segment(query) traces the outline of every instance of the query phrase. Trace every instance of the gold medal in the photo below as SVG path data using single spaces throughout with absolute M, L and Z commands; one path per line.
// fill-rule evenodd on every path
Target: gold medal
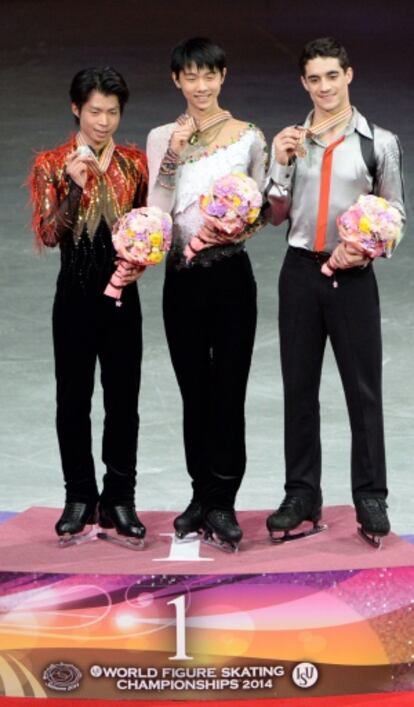
M 198 130 L 192 134 L 188 141 L 191 146 L 198 144 L 200 137 L 200 133 Z
M 188 141 L 191 146 L 195 146 L 202 141 L 202 134 L 210 129 L 215 126 L 227 121 L 232 118 L 230 111 L 221 110 L 212 116 L 196 123 L 196 130 L 191 136 Z

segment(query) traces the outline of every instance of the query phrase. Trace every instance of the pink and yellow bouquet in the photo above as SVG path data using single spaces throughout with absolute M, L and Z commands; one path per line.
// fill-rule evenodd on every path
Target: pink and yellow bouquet
M 124 214 L 115 224 L 112 234 L 112 241 L 120 261 L 105 290 L 104 294 L 120 301 L 122 290 L 122 277 L 125 272 L 125 264 L 129 263 L 142 268 L 159 264 L 163 259 L 166 252 L 170 249 L 172 236 L 172 220 L 170 215 L 157 207 L 141 207 Z
M 262 201 L 262 196 L 255 181 L 242 172 L 225 175 L 215 180 L 209 194 L 200 196 L 199 205 L 204 217 L 204 223 L 200 230 L 191 240 L 184 250 L 184 254 L 189 262 L 200 250 L 219 244 L 227 244 L 244 240 L 253 233 L 247 229 L 253 225 L 258 218 Z
M 340 235 L 350 252 L 362 253 L 373 259 L 377 257 L 391 257 L 393 251 L 401 238 L 402 222 L 401 213 L 385 199 L 374 195 L 361 195 L 353 205 L 337 219 L 337 223 L 340 228 Z M 327 277 L 333 275 L 336 267 L 331 258 L 320 268 Z

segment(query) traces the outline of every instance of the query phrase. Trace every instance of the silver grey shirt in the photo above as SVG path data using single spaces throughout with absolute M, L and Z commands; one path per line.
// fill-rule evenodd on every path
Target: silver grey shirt
M 395 134 L 374 125 L 374 134 L 365 118 L 353 107 L 353 115 L 344 133 L 345 139 L 333 150 L 333 156 L 326 235 L 324 250 L 331 253 L 340 240 L 335 219 L 350 207 L 361 194 L 372 193 L 373 181 L 363 157 L 358 133 L 374 141 L 374 151 L 376 159 L 376 177 L 375 194 L 386 199 L 401 212 L 404 224 L 405 216 L 400 144 Z M 289 219 L 288 241 L 291 246 L 314 250 L 319 203 L 321 171 L 324 154 L 328 146 L 315 136 L 305 141 L 306 156 L 297 158 L 291 166 L 279 165 L 273 156 L 268 175 L 267 197 L 271 207 L 270 221 L 275 225 L 282 223 L 285 219 Z M 304 124 L 308 128 L 313 114 L 309 114 Z

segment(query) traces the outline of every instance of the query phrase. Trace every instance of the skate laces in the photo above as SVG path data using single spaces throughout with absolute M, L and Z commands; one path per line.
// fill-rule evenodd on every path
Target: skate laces
M 66 519 L 67 516 L 80 515 L 87 510 L 89 505 L 88 502 L 78 501 L 68 501 L 65 505 L 62 517 Z
M 86 502 L 80 502 L 82 501 L 76 502 L 69 502 L 65 504 L 65 511 L 72 511 L 77 512 L 83 510 L 87 504 Z
M 279 508 L 279 511 L 290 510 L 301 510 L 303 506 L 303 501 L 301 497 L 290 496 L 286 496 L 283 500 Z
M 130 525 L 137 526 L 142 525 L 137 515 L 135 507 L 133 504 L 117 504 L 112 508 L 112 513 L 116 518 L 116 522 L 123 524 L 125 523 Z M 111 516 L 111 509 L 107 509 L 103 508 L 103 513 Z M 113 517 L 111 521 L 115 522 Z
M 216 509 L 212 511 L 212 514 L 214 514 L 218 520 L 223 521 L 229 521 L 232 523 L 237 524 L 237 522 L 235 512 L 233 509 Z
M 368 511 L 379 513 L 385 513 L 388 506 L 384 499 L 374 498 L 364 498 L 359 501 L 363 508 L 364 508 Z
M 125 519 L 126 520 L 135 524 L 138 522 L 137 514 L 136 511 L 135 506 L 131 505 L 121 505 L 115 508 L 119 508 L 120 512 Z

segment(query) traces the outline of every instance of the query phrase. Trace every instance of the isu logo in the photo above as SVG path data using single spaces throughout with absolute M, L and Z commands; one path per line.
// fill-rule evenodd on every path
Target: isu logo
M 308 688 L 312 686 L 317 682 L 319 675 L 318 670 L 316 666 L 312 664 L 307 662 L 303 662 L 295 666 L 292 673 L 292 680 L 298 687 L 303 688 Z
M 80 680 L 82 679 L 82 672 L 74 665 L 62 662 L 54 664 L 50 664 L 45 670 L 43 674 L 43 680 L 50 689 L 58 691 L 67 692 L 75 690 L 79 687 Z

